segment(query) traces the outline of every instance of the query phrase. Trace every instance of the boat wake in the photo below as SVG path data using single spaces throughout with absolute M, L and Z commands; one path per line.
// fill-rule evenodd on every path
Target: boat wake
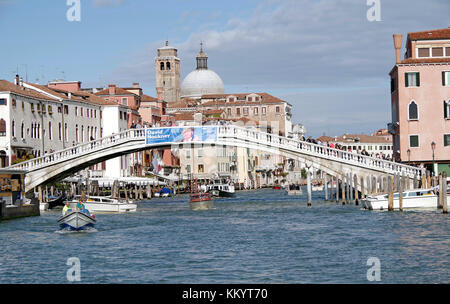
M 55 233 L 62 234 L 74 234 L 87 233 L 91 233 L 98 232 L 97 228 L 89 227 L 88 228 L 81 230 L 78 231 L 74 230 L 69 229 L 71 228 L 62 229 L 55 231 Z

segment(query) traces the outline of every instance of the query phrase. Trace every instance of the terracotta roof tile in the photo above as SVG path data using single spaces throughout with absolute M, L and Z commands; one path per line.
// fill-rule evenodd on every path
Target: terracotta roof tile
M 450 58 L 425 58 L 415 59 L 410 58 L 402 60 L 400 64 L 414 64 L 431 63 L 448 63 L 450 62 Z
M 408 33 L 408 40 L 431 40 L 446 39 L 450 39 L 450 28 L 444 28 L 446 29 L 441 29 L 425 31 Z
M 21 95 L 44 100 L 57 101 L 59 100 L 55 99 L 31 89 L 25 88 L 10 82 L 6 80 L 0 80 L 0 91 L 7 91 Z
M 122 88 L 116 86 L 115 89 L 115 95 L 121 96 L 122 95 L 130 95 L 137 96 L 137 95 L 133 93 Z M 109 90 L 109 88 L 108 88 L 101 91 L 95 93 L 95 95 L 99 96 L 104 95 L 108 96 L 110 95 Z
M 158 101 L 158 99 L 154 97 L 153 97 L 143 94 L 141 98 L 141 101 L 144 102 L 149 102 Z

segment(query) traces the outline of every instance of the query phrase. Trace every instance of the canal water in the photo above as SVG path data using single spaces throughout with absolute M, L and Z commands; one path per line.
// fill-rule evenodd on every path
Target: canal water
M 442 210 L 394 212 L 380 211 L 366 211 L 357 206 L 323 202 L 323 192 L 313 193 L 314 204 L 309 208 L 306 204 L 306 193 L 299 197 L 289 197 L 279 190 L 266 189 L 258 191 L 239 191 L 234 199 L 216 199 L 214 210 L 194 211 L 189 209 L 186 195 L 170 198 L 161 198 L 140 202 L 136 213 L 122 214 L 97 214 L 96 231 L 88 233 L 59 233 L 57 222 L 60 211 L 43 212 L 41 216 L 0 222 L 0 283 L 68 283 L 66 274 L 71 266 L 66 264 L 69 257 L 80 259 L 81 283 L 368 283 L 367 272 L 374 264 L 367 265 L 368 258 L 375 257 L 380 261 L 380 283 L 450 283 L 450 244 L 448 215 L 443 215 Z

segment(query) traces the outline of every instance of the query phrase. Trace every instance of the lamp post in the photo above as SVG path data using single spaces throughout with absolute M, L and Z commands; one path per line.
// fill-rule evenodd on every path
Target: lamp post
M 410 162 L 410 156 L 411 150 L 409 149 L 407 150 L 408 158 L 408 165 Z
M 433 141 L 431 144 L 432 151 L 433 165 L 433 171 L 432 171 L 435 177 L 435 157 L 434 153 L 436 145 L 437 144 Z

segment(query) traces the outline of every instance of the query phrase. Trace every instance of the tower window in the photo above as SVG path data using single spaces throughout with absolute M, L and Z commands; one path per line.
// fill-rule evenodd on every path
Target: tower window
M 418 109 L 417 104 L 413 101 L 409 104 L 408 111 L 409 109 L 408 114 L 409 120 L 418 120 Z
M 166 70 L 170 70 L 171 68 L 170 62 L 167 62 L 166 65 Z
M 160 65 L 160 70 L 164 70 L 164 62 L 161 62 Z

